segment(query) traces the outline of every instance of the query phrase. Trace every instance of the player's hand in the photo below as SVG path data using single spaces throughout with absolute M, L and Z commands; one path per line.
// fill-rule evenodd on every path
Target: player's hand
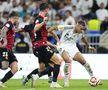
M 54 44 L 53 46 L 56 50 L 57 49 L 57 45 Z
M 44 17 L 44 22 L 48 21 L 48 17 Z
M 62 30 L 60 31 L 64 30 L 64 26 L 62 25 L 58 25 L 58 30 Z
M 57 46 L 61 44 L 61 42 L 59 40 L 57 43 Z
M 95 52 L 96 52 L 96 49 L 95 48 L 90 46 L 91 47 L 88 47 L 89 50 Z

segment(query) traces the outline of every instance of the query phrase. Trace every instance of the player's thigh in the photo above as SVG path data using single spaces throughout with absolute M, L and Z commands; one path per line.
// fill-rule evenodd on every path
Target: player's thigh
M 60 65 L 63 60 L 63 58 L 58 54 L 54 53 L 50 60 L 55 64 L 59 64 Z
M 15 74 L 18 70 L 18 62 L 17 61 L 13 61 L 10 65 L 10 68 L 13 74 Z
M 9 53 L 7 49 L 5 48 L 0 48 L 0 65 L 1 63 L 0 68 L 5 70 L 6 69 L 9 67 Z
M 15 73 L 18 71 L 18 62 L 15 55 L 14 55 L 12 51 L 9 51 L 9 65 L 10 67 L 12 72 Z
M 40 62 L 39 65 L 39 72 L 46 70 L 44 69 L 46 68 L 44 63 L 42 62 Z
M 83 64 L 86 62 L 83 55 L 82 56 L 81 52 L 77 52 L 75 56 L 74 55 L 74 60 L 75 60 Z
M 62 56 L 65 62 L 67 63 L 71 63 L 72 58 L 70 56 L 68 52 L 64 50 L 62 54 Z

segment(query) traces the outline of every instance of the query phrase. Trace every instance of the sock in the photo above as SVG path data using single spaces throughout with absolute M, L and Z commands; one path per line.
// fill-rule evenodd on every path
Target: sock
M 40 77 L 44 75 L 47 74 L 53 70 L 54 69 L 50 66 L 46 67 L 46 69 L 44 70 L 45 71 L 39 72 L 38 76 L 39 74 L 39 78 Z
M 69 73 L 68 70 L 70 63 L 65 63 L 64 68 L 64 72 L 65 76 L 68 76 Z
M 32 74 L 38 74 L 38 68 L 34 70 L 28 75 L 27 76 L 27 80 L 29 80 L 31 78 Z
M 60 67 L 61 66 L 56 64 L 54 65 L 53 74 L 53 82 L 57 82 L 57 78 L 59 73 Z
M 69 81 L 68 76 L 69 73 L 68 70 L 70 63 L 65 63 L 64 70 L 64 85 L 69 85 Z
M 7 72 L 3 78 L 2 77 L 1 82 L 5 83 L 7 81 L 13 76 L 13 74 L 10 70 L 9 72 Z
M 48 71 L 48 77 L 51 77 L 52 76 L 50 71 L 49 73 Z
M 83 65 L 91 77 L 92 75 L 93 77 L 93 72 L 89 64 L 87 62 Z

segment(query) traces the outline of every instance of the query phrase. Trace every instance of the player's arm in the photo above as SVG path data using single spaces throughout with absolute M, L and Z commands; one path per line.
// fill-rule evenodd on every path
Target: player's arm
M 52 42 L 47 41 L 47 45 L 48 45 L 54 48 L 58 48 L 57 47 L 56 45 L 51 43 Z
M 23 28 L 15 28 L 15 30 L 13 31 L 18 32 L 23 32 Z
M 8 29 L 7 27 L 3 27 L 1 31 L 1 36 L 3 40 L 4 43 L 0 46 L 1 47 L 6 47 L 7 43 L 7 39 L 6 36 Z
M 85 42 L 86 47 L 91 50 L 95 52 L 96 52 L 96 49 L 95 48 L 90 46 L 88 41 L 86 37 L 82 37 L 82 39 L 81 39 L 84 44 Z
M 35 25 L 34 28 L 34 32 L 35 32 L 39 31 L 44 24 L 44 22 L 42 22 L 40 23 Z
M 55 30 L 58 30 L 57 26 L 53 26 L 47 29 L 49 30 L 46 30 L 50 33 Z
M 55 32 L 56 31 L 51 31 L 50 34 L 53 35 L 54 38 L 56 39 L 57 43 L 60 43 L 60 39 L 59 38 Z
M 39 23 L 39 22 L 40 21 L 36 20 L 34 28 L 34 32 L 35 32 L 39 31 L 47 20 L 49 18 L 45 17 L 44 18 L 43 22 Z

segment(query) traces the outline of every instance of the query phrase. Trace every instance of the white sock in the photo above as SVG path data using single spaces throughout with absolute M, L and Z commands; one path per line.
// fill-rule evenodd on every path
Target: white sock
M 68 68 L 69 68 L 70 63 L 65 63 L 64 70 L 64 84 L 67 84 L 65 83 L 69 84 L 68 74 L 69 74 Z
M 89 64 L 87 62 L 83 65 L 91 77 L 92 75 L 93 77 L 93 72 Z

